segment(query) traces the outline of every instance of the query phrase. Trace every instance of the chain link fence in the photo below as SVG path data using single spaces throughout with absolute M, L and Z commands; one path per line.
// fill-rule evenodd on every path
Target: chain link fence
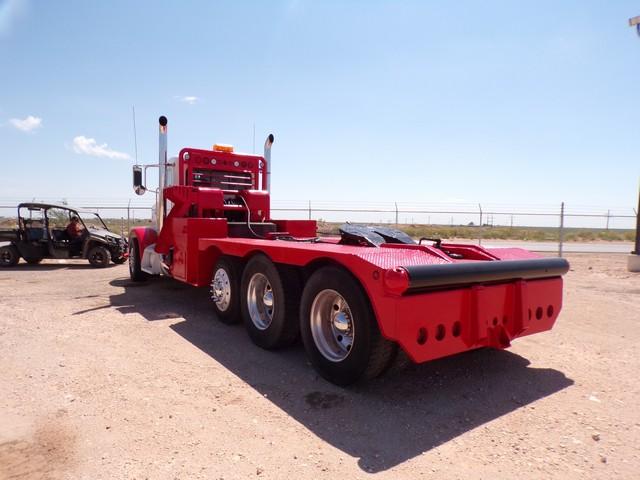
M 514 240 L 509 238 L 509 230 L 524 228 L 546 232 L 541 238 L 525 238 L 525 247 L 533 250 L 554 251 L 561 255 L 566 251 L 628 253 L 633 249 L 632 233 L 635 228 L 637 212 L 634 208 L 614 208 L 594 206 L 549 205 L 517 205 L 454 203 L 368 202 L 350 201 L 274 200 L 272 204 L 272 218 L 311 219 L 332 223 L 350 222 L 387 224 L 405 226 L 464 227 L 467 238 L 469 229 L 474 232 L 472 236 L 479 243 L 497 245 L 507 242 L 514 245 Z M 153 204 L 127 199 L 63 199 L 39 198 L 31 201 L 74 205 L 74 207 L 96 211 L 103 217 L 119 222 L 123 231 L 128 231 L 132 225 L 151 221 Z M 15 221 L 18 201 L 14 199 L 0 199 L 0 220 L 5 228 Z M 569 241 L 576 230 L 591 230 L 600 232 L 591 242 L 586 234 L 586 241 Z M 505 240 L 496 239 L 497 229 L 503 229 L 499 234 Z

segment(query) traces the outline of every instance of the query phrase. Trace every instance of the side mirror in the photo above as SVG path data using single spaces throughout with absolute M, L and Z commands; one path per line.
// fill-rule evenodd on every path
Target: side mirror
M 137 195 L 142 195 L 146 192 L 146 188 L 143 184 L 143 171 L 141 166 L 135 165 L 133 167 L 133 186 L 134 190 Z

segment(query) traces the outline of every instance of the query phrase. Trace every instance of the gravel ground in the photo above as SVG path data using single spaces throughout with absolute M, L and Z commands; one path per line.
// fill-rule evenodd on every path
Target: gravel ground
M 357 388 L 341 389 L 319 379 L 306 361 L 301 345 L 281 352 L 267 352 L 252 345 L 241 326 L 227 326 L 217 322 L 208 305 L 206 290 L 189 287 L 165 278 L 132 285 L 125 265 L 95 271 L 84 262 L 25 264 L 0 271 L 0 408 L 0 478 L 5 479 L 198 479 L 452 478 L 521 479 L 640 478 L 640 409 L 638 404 L 640 360 L 640 275 L 626 273 L 624 255 L 570 255 L 572 269 L 566 277 L 565 307 L 553 331 L 517 340 L 509 351 L 477 351 L 421 365 L 398 365 L 384 377 Z

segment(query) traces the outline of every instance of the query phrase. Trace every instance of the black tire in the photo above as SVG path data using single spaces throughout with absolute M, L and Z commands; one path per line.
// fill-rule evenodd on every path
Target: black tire
M 29 264 L 38 264 L 42 262 L 43 258 L 44 257 L 38 256 L 23 256 L 24 260 Z
M 131 280 L 135 282 L 139 282 L 147 280 L 149 275 L 141 269 L 141 258 L 139 246 L 138 242 L 136 238 L 132 238 L 129 243 L 129 271 Z
M 240 276 L 241 268 L 240 261 L 234 257 L 220 256 L 213 269 L 209 291 L 211 302 L 218 319 L 224 323 L 229 324 L 235 324 L 241 322 L 240 307 Z
M 300 313 L 300 331 L 307 355 L 310 361 L 323 378 L 337 385 L 344 386 L 352 384 L 360 380 L 374 378 L 387 369 L 395 357 L 398 345 L 382 337 L 368 298 L 358 282 L 348 273 L 337 267 L 322 267 L 310 277 L 302 293 Z M 312 307 L 315 315 L 312 319 Z
M 112 262 L 115 264 L 119 265 L 124 264 L 127 260 L 128 259 L 124 256 L 123 256 L 116 258 L 112 258 Z
M 105 246 L 101 245 L 96 245 L 90 249 L 87 255 L 87 259 L 92 266 L 98 268 L 104 268 L 108 266 L 111 261 L 111 253 Z
M 7 245 L 0 248 L 0 267 L 11 267 L 17 265 L 20 259 L 20 255 L 18 249 L 13 245 Z
M 282 266 L 279 268 L 264 255 L 256 255 L 248 262 L 243 272 L 241 282 L 241 296 L 240 300 L 242 317 L 249 335 L 255 344 L 266 349 L 273 349 L 287 346 L 295 342 L 299 335 L 298 310 L 300 295 L 300 285 L 295 270 L 291 267 Z M 268 294 L 271 294 L 271 309 L 266 303 Z

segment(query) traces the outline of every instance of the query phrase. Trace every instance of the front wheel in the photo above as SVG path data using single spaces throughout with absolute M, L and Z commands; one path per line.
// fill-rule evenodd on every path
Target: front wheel
M 129 271 L 131 280 L 135 282 L 140 282 L 145 280 L 148 278 L 148 274 L 141 269 L 141 255 L 137 238 L 132 238 L 129 243 Z
M 19 261 L 20 255 L 17 249 L 14 245 L 9 245 L 0 247 L 0 266 L 5 267 L 11 267 L 16 265 Z
M 233 257 L 221 256 L 218 260 L 213 270 L 211 282 L 209 290 L 214 309 L 219 320 L 227 324 L 234 324 L 240 322 L 240 268 L 239 261 Z
M 116 258 L 112 258 L 112 262 L 115 264 L 119 265 L 124 264 L 127 260 L 128 259 L 124 256 L 123 256 Z
M 374 378 L 383 372 L 393 361 L 397 348 L 396 344 L 384 338 L 380 333 L 374 313 L 366 296 L 359 284 L 346 272 L 336 267 L 324 267 L 315 272 L 308 281 L 303 291 L 300 312 L 300 331 L 308 358 L 317 371 L 327 380 L 335 384 L 343 386 L 352 384 L 361 379 Z
M 93 267 L 100 268 L 104 268 L 108 266 L 111 261 L 111 255 L 108 249 L 101 245 L 96 245 L 89 250 L 87 257 L 89 262 Z

